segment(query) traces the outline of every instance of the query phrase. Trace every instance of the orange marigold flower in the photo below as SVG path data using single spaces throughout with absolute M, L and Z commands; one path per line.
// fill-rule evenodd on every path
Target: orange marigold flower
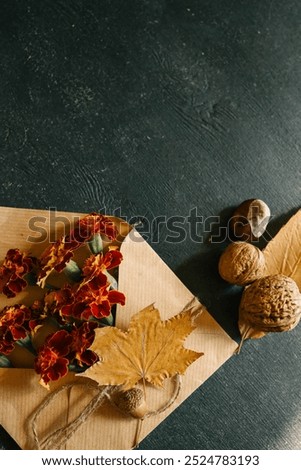
M 89 321 L 90 316 L 99 319 L 110 316 L 112 305 L 119 303 L 124 306 L 125 302 L 125 298 L 124 294 L 116 290 L 109 290 L 109 284 L 105 275 L 100 272 L 97 276 L 92 278 L 88 282 L 84 282 L 75 288 L 68 292 L 68 296 L 71 292 L 70 301 L 71 302 L 61 306 L 60 312 L 63 317 L 71 317 Z
M 47 338 L 43 346 L 39 349 L 37 357 L 35 361 L 35 371 L 41 375 L 41 383 L 47 387 L 50 381 L 55 381 L 63 377 L 68 373 L 69 365 L 76 361 L 80 367 L 91 366 L 99 359 L 96 353 L 88 349 L 94 341 L 95 333 L 95 329 L 99 325 L 95 322 L 85 322 L 79 327 L 73 326 L 70 332 L 63 330 L 56 331 Z
M 72 336 L 66 330 L 59 330 L 48 337 L 43 346 L 39 349 L 38 354 L 35 360 L 35 371 L 41 375 L 41 383 L 47 387 L 49 382 L 57 380 L 65 376 L 68 372 L 69 358 L 65 357 L 71 352 Z
M 26 337 L 29 331 L 29 323 L 31 316 L 30 309 L 23 305 L 14 305 L 16 306 L 5 307 L 0 314 L 0 352 L 6 355 L 10 353 L 14 348 L 16 341 L 22 339 Z
M 69 235 L 62 237 L 47 248 L 42 254 L 40 258 L 40 266 L 41 270 L 38 277 L 38 284 L 42 287 L 44 287 L 46 278 L 54 268 L 59 273 L 64 269 L 73 256 L 74 251 L 84 243 L 89 241 L 96 234 L 102 234 L 111 239 L 117 238 L 117 230 L 113 222 L 109 218 L 97 213 L 92 213 L 81 219 L 80 219 Z
M 7 253 L 5 257 L 4 261 L 0 269 L 0 291 L 9 298 L 14 297 L 26 287 L 27 283 L 24 276 L 30 272 L 33 266 L 33 258 L 30 257 L 21 252 L 19 249 L 10 249 Z
M 86 278 L 90 278 L 95 277 L 101 272 L 112 269 L 118 266 L 121 262 L 123 258 L 122 253 L 118 250 L 109 250 L 105 254 L 101 253 L 94 255 L 90 256 L 85 262 L 83 268 L 83 274 Z
M 68 262 L 73 256 L 73 252 L 70 248 L 66 248 L 65 239 L 66 238 L 62 237 L 54 243 L 49 246 L 43 253 L 40 258 L 40 267 L 41 269 L 38 278 L 37 284 L 44 288 L 45 280 L 50 273 L 54 268 L 57 272 L 61 272 L 65 267 Z
M 95 330 L 99 325 L 95 322 L 85 322 L 78 328 L 74 326 L 70 334 L 71 334 L 73 340 L 72 345 L 72 351 L 76 360 L 77 360 L 80 366 L 87 365 L 85 366 L 90 366 L 95 363 L 99 359 L 96 353 L 88 349 L 93 343 L 95 336 Z
M 66 243 L 78 243 L 79 245 L 91 239 L 94 235 L 99 233 L 105 235 L 111 240 L 116 238 L 117 234 L 117 230 L 113 221 L 109 218 L 101 214 L 96 213 L 92 213 L 79 220 L 78 224 L 74 228 L 66 238 Z

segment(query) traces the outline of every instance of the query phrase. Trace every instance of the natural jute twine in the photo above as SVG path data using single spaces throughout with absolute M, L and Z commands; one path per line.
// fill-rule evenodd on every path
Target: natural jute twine
M 101 387 L 91 382 L 77 382 L 75 381 L 64 385 L 49 394 L 30 417 L 28 421 L 30 434 L 33 441 L 31 447 L 38 449 L 61 449 L 64 445 L 78 429 L 98 407 L 102 405 L 106 399 L 109 392 L 113 387 L 109 386 Z M 55 399 L 61 393 L 71 389 L 78 386 L 91 390 L 97 390 L 96 394 L 78 416 L 69 423 L 56 430 L 41 441 L 37 428 L 37 422 L 39 417 L 43 410 L 47 408 Z
M 117 386 L 99 386 L 96 382 L 90 381 L 74 381 L 64 385 L 49 394 L 28 419 L 30 441 L 29 446 L 36 449 L 61 449 L 79 428 L 89 417 L 93 412 L 108 400 L 112 403 L 111 397 L 113 393 L 121 388 Z M 61 393 L 78 386 L 88 390 L 92 390 L 97 391 L 95 395 L 78 416 L 69 423 L 54 431 L 43 439 L 40 438 L 38 430 L 37 422 L 40 415 Z M 181 387 L 181 376 L 177 374 L 174 378 L 174 388 L 172 393 L 168 400 L 157 410 L 151 411 L 144 416 L 143 419 L 162 413 L 172 405 L 179 395 Z M 181 312 L 182 313 L 190 308 L 194 310 L 194 315 L 198 316 L 202 311 L 204 307 L 199 304 L 194 308 L 197 299 L 193 298 L 185 307 Z M 138 429 L 134 443 L 134 447 L 139 443 L 139 435 L 142 419 L 138 420 Z

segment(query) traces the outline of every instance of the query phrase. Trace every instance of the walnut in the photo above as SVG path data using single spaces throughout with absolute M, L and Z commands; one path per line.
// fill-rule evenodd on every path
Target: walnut
M 255 241 L 262 236 L 266 229 L 271 215 L 270 210 L 266 203 L 259 199 L 250 199 L 242 202 L 234 212 L 230 220 L 230 229 L 235 238 L 245 242 Z
M 219 273 L 223 279 L 233 284 L 242 285 L 247 285 L 264 275 L 265 261 L 263 252 L 258 248 L 246 242 L 232 242 L 225 250 L 220 257 L 218 267 Z
M 294 280 L 282 274 L 276 274 L 263 277 L 245 288 L 241 300 L 239 311 L 239 323 L 240 331 L 245 330 L 246 325 L 256 330 L 263 332 L 279 332 L 291 330 L 298 324 L 301 314 L 301 295 L 298 287 Z

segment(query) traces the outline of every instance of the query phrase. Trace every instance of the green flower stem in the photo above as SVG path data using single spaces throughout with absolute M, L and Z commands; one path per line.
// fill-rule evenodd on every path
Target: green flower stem
M 114 318 L 112 314 L 112 313 L 107 317 L 105 317 L 101 318 L 100 323 L 101 324 L 105 326 L 112 326 L 114 322 Z
M 96 255 L 97 254 L 103 251 L 103 242 L 102 238 L 100 234 L 96 234 L 88 243 L 89 248 L 92 254 Z
M 77 264 L 74 260 L 70 260 L 66 265 L 64 269 L 64 273 L 65 273 L 69 280 L 76 282 L 80 281 L 82 274 L 81 270 Z

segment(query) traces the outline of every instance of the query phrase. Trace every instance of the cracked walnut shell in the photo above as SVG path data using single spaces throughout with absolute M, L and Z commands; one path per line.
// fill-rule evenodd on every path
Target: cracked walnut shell
M 291 330 L 298 324 L 301 314 L 301 295 L 298 287 L 294 280 L 282 274 L 276 274 L 263 277 L 246 288 L 243 293 L 239 309 L 239 326 L 241 333 L 248 327 L 257 331 L 257 336 L 253 335 L 247 337 L 259 337 L 258 332 L 266 333 L 269 332 L 281 332 Z
M 243 286 L 251 283 L 264 275 L 265 265 L 265 260 L 263 252 L 260 249 L 249 243 L 248 242 L 238 242 L 234 242 L 229 245 L 222 254 L 219 260 L 218 268 L 220 276 L 229 283 Z

